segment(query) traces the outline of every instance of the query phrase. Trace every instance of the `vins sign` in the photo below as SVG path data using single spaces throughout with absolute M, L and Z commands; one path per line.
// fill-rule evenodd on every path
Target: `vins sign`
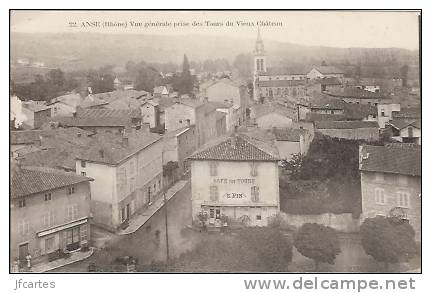
M 227 199 L 239 199 L 246 198 L 246 195 L 242 193 L 226 193 L 225 195 Z

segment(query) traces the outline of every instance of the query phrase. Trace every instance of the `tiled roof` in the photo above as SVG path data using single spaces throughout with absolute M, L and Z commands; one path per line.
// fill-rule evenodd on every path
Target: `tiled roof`
M 394 119 L 388 123 L 391 125 L 395 128 L 399 130 L 400 130 L 408 126 L 412 126 L 417 128 L 419 129 L 421 128 L 420 121 L 416 120 L 414 121 L 402 119 L 396 118 L 398 119 Z
M 252 106 L 252 111 L 254 115 L 254 118 L 259 118 L 268 114 L 275 113 L 279 114 L 288 118 L 292 119 L 295 115 L 293 110 L 284 106 L 277 104 L 269 104 L 265 103 L 267 104 L 256 104 Z
M 304 134 L 307 131 L 303 129 L 285 128 L 275 128 L 274 127 L 273 132 L 277 141 L 284 141 L 299 142 L 300 140 L 300 136 Z
M 23 107 L 33 112 L 38 112 L 43 111 L 51 109 L 45 105 L 35 104 L 37 103 L 22 103 Z
M 77 107 L 81 102 L 81 98 L 80 94 L 70 93 L 72 94 L 68 94 L 57 97 L 51 100 L 51 104 L 58 102 L 74 107 Z
M 123 143 L 123 136 L 114 134 L 96 134 L 88 147 L 77 156 L 78 159 L 110 165 L 116 165 L 127 159 L 129 157 L 158 141 L 162 138 L 160 135 L 149 132 L 140 131 L 136 131 L 127 135 L 127 143 Z
M 75 115 L 79 118 L 89 117 L 94 118 L 139 118 L 140 116 L 140 110 L 138 109 L 78 109 Z
M 257 85 L 260 87 L 284 87 L 299 86 L 303 86 L 307 83 L 303 80 L 273 80 L 263 81 L 261 80 L 257 82 Z
M 314 66 L 316 67 L 312 67 L 317 70 L 321 73 L 324 74 L 340 74 L 344 73 L 343 70 L 340 69 L 334 66 Z
M 346 119 L 346 116 L 343 114 L 326 114 L 316 113 L 308 112 L 310 113 L 306 113 L 305 121 L 311 122 L 322 121 L 335 121 L 342 120 Z
M 82 108 L 89 108 L 109 104 L 109 102 L 97 97 L 93 97 L 92 95 L 88 95 L 81 103 L 79 106 Z
M 186 132 L 195 128 L 195 125 L 189 125 L 191 126 L 187 126 L 174 130 L 173 130 L 169 132 L 165 132 L 163 136 L 164 137 L 175 137 Z
M 362 119 L 367 117 L 370 115 L 377 115 L 377 107 L 373 105 L 355 104 L 348 103 L 344 103 L 344 114 L 346 115 L 347 119 L 358 120 L 362 120 Z
M 369 128 L 377 128 L 379 127 L 377 122 L 375 121 L 315 121 L 315 127 L 318 129 L 350 129 Z
M 367 99 L 381 99 L 385 98 L 381 92 L 373 92 L 362 89 L 355 87 L 347 87 L 343 89 L 335 91 L 328 91 L 327 94 L 331 96 L 340 97 L 350 98 Z
M 85 150 L 92 139 L 91 137 L 92 133 L 78 128 L 70 127 L 72 128 L 60 128 L 47 131 L 41 135 L 41 146 L 36 146 L 32 149 L 24 152 L 18 151 L 19 155 L 23 157 L 22 164 L 28 166 L 42 166 L 70 170 L 75 170 L 75 158 L 81 151 Z
M 173 98 L 159 97 L 161 98 L 156 98 L 152 99 L 154 102 L 159 104 L 161 110 L 163 110 L 168 107 L 172 106 L 175 102 Z
M 421 176 L 421 151 L 420 147 L 403 144 L 391 144 L 393 145 L 381 146 L 371 146 L 367 145 L 362 147 L 360 150 L 360 160 L 359 169 L 363 171 L 382 172 L 408 175 L 415 176 Z
M 293 68 L 273 67 L 268 67 L 266 72 L 260 72 L 259 75 L 266 76 L 285 75 L 305 75 L 307 72 L 307 70 L 303 68 L 297 67 L 298 68 Z
M 402 109 L 398 112 L 394 112 L 393 115 L 394 118 L 421 118 L 421 109 L 418 107 L 410 107 L 406 108 L 400 108 Z
M 343 110 L 346 103 L 344 101 L 337 99 L 324 96 L 320 96 L 312 99 L 309 104 L 311 109 L 324 109 L 339 110 Z
M 54 189 L 60 188 L 87 181 L 91 181 L 93 179 L 72 173 L 60 172 L 62 171 L 47 168 L 21 167 L 12 166 L 11 177 L 11 198 L 17 198 Z
M 223 137 L 222 141 L 217 140 L 217 144 L 204 145 L 201 149 L 195 152 L 189 159 L 196 160 L 212 160 L 235 161 L 277 161 L 278 158 L 269 153 L 264 151 L 260 148 L 253 144 L 247 139 L 241 135 L 237 135 L 230 137 Z
M 63 117 L 58 116 L 51 119 L 51 121 L 56 122 L 63 126 L 72 127 L 104 127 L 102 126 L 111 127 L 124 127 L 130 124 L 130 118 L 108 117 Z
M 324 85 L 340 85 L 342 84 L 340 80 L 336 77 L 326 77 L 324 78 L 319 78 L 315 80 L 316 83 Z
M 210 80 L 205 82 L 200 85 L 200 89 L 203 90 L 208 88 L 216 84 L 222 83 L 236 87 L 240 87 L 244 84 L 240 81 L 232 80 L 228 78 L 221 78 L 223 79 L 214 80 Z
M 31 144 L 35 142 L 36 141 L 40 140 L 40 135 L 47 131 L 41 130 L 24 130 L 20 131 L 11 131 L 10 134 L 11 141 L 10 139 L 10 144 Z
M 149 93 L 145 91 L 133 90 L 117 90 L 115 91 L 102 93 L 94 94 L 93 97 L 99 99 L 104 100 L 110 103 L 117 100 L 127 100 L 132 99 L 136 100 L 141 98 L 147 96 Z

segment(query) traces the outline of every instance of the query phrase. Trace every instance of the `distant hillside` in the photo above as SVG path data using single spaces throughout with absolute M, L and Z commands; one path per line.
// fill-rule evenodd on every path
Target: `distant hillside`
M 65 70 L 78 70 L 107 65 L 124 66 L 127 61 L 168 62 L 181 63 L 184 52 L 188 56 L 189 60 L 202 61 L 206 59 L 213 59 L 224 58 L 232 62 L 239 53 L 251 53 L 254 47 L 254 39 L 243 39 L 230 37 L 193 35 L 180 36 L 138 35 L 125 34 L 121 35 L 88 33 L 36 34 L 14 33 L 11 36 L 11 59 L 26 58 L 31 60 L 44 62 L 48 67 L 59 67 Z M 269 65 L 273 64 L 282 65 L 313 64 L 320 63 L 324 59 L 327 63 L 342 64 L 401 64 L 418 65 L 418 51 L 394 48 L 371 49 L 363 48 L 343 48 L 317 47 L 270 41 L 265 41 Z

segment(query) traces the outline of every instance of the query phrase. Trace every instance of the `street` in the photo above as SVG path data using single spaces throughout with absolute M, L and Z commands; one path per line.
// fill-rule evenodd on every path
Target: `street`
M 59 268 L 49 272 L 86 272 L 89 264 L 93 262 L 101 266 L 109 266 L 116 257 L 127 256 L 132 256 L 138 259 L 138 264 L 147 264 L 153 261 L 162 261 L 166 259 L 165 217 L 163 208 L 161 208 L 140 228 L 134 233 L 127 235 L 117 235 L 101 230 L 97 228 L 93 228 L 93 235 L 97 246 L 104 242 L 103 248 L 99 249 L 89 258 L 81 262 L 76 263 Z M 176 194 L 168 203 L 168 215 L 169 247 L 170 258 L 175 257 L 192 248 L 195 233 L 186 227 L 186 225 L 191 225 L 191 196 L 190 183 L 187 183 L 185 187 Z

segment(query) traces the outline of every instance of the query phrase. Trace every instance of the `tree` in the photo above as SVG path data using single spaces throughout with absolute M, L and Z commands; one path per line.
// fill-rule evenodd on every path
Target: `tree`
M 299 178 L 299 174 L 300 174 L 304 158 L 301 153 L 296 153 L 298 154 L 293 154 L 290 160 L 282 160 L 281 163 L 282 168 L 291 172 L 293 178 Z
M 92 92 L 93 94 L 113 91 L 114 89 L 114 75 L 112 70 L 112 66 L 106 66 L 96 70 L 90 70 L 87 75 L 88 86 L 91 87 Z
M 190 67 L 188 59 L 186 55 L 184 53 L 184 57 L 182 67 L 182 72 L 180 76 L 174 80 L 174 86 L 178 91 L 180 95 L 185 94 L 191 94 L 194 86 L 194 78 L 191 76 L 190 71 Z
M 138 90 L 143 90 L 148 92 L 152 92 L 155 87 L 161 84 L 161 77 L 159 73 L 155 68 L 151 67 L 143 67 L 138 70 L 137 76 L 135 82 L 135 89 Z
M 299 229 L 295 236 L 294 245 L 300 253 L 306 257 L 313 259 L 315 264 L 315 269 L 317 272 L 319 263 L 323 262 L 325 263 L 334 264 L 334 261 L 337 255 L 341 252 L 338 237 L 335 230 L 329 227 L 314 223 L 306 223 Z
M 388 270 L 390 263 L 397 263 L 409 260 L 415 253 L 415 231 L 407 220 L 399 220 L 399 218 L 378 216 L 377 217 L 365 219 L 360 228 L 361 241 L 364 249 L 367 254 L 372 256 L 376 261 L 384 263 L 386 272 Z
M 260 261 L 263 270 L 268 271 L 288 271 L 288 265 L 292 260 L 292 251 L 293 247 L 290 239 L 281 233 L 279 229 L 267 227 L 254 227 L 252 228 L 243 229 L 238 232 L 242 242 L 243 242 L 248 249 L 256 251 Z

